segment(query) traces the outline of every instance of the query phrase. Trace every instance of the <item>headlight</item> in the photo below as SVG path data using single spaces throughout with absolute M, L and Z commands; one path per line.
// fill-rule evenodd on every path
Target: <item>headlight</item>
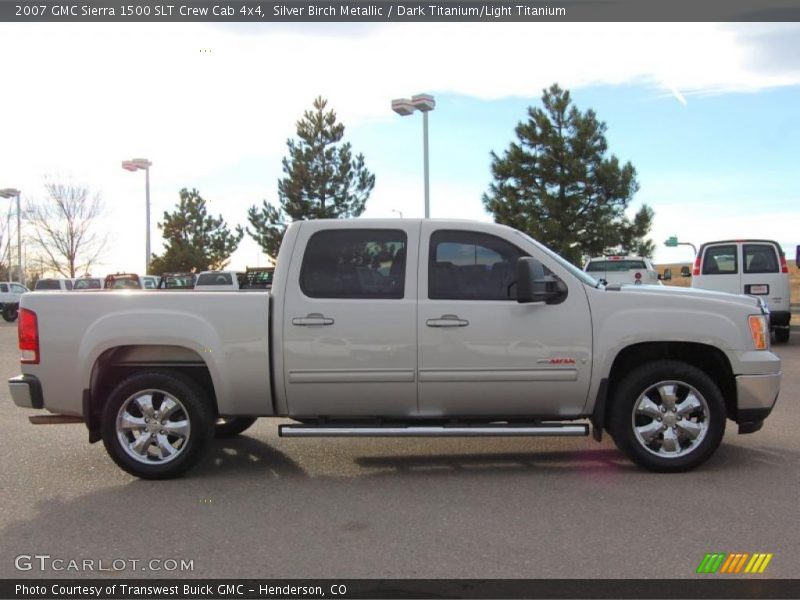
M 748 318 L 749 327 L 755 349 L 760 350 L 766 350 L 769 345 L 769 329 L 766 315 L 750 315 Z

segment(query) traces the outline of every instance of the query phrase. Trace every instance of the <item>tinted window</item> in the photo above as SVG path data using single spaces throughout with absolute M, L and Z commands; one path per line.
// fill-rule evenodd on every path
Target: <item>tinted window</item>
M 64 282 L 67 290 L 72 290 L 73 286 L 73 282 L 70 280 L 65 280 Z
M 61 289 L 60 286 L 59 281 L 54 279 L 42 279 L 36 282 L 35 290 L 57 290 Z
M 6 293 L 9 292 L 9 288 L 8 284 L 2 283 L 0 283 L 0 292 Z
M 702 275 L 727 274 L 734 274 L 738 273 L 738 269 L 737 246 L 734 244 L 708 247 L 705 252 L 702 268 Z
M 437 231 L 431 236 L 429 255 L 428 295 L 430 299 L 483 300 L 507 300 L 515 298 L 515 289 L 508 290 L 514 280 L 517 259 L 527 254 L 512 244 L 500 238 L 487 234 L 459 231 Z
M 230 273 L 206 273 L 199 276 L 196 285 L 200 286 L 205 285 L 233 285 L 232 277 Z
M 301 290 L 309 297 L 328 298 L 375 298 L 398 299 L 403 297 L 404 289 L 407 235 L 403 232 L 394 230 L 339 229 L 318 232 L 311 236 L 304 254 L 300 277 Z
M 596 261 L 590 261 L 586 269 L 587 272 L 620 272 L 637 269 L 640 270 L 646 270 L 647 268 L 643 260 L 598 260 Z
M 744 273 L 778 273 L 780 269 L 777 254 L 775 248 L 769 244 L 743 244 L 743 251 Z
M 95 289 L 102 289 L 101 280 L 92 278 L 90 279 L 80 279 L 75 282 L 73 288 L 74 290 Z

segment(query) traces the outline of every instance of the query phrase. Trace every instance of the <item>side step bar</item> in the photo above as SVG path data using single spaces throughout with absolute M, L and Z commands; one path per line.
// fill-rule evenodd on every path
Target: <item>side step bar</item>
M 279 437 L 491 437 L 566 436 L 570 437 L 585 436 L 589 434 L 589 424 L 574 424 L 564 425 L 555 423 L 536 426 L 515 426 L 511 425 L 497 426 L 492 425 L 480 426 L 335 426 L 327 425 L 279 425 Z

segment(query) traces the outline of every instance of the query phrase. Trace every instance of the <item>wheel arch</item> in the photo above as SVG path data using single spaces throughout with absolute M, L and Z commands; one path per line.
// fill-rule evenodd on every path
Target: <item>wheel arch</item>
M 628 372 L 646 363 L 665 359 L 681 361 L 696 367 L 708 375 L 718 386 L 723 397 L 728 418 L 735 420 L 737 409 L 737 395 L 735 378 L 728 357 L 720 349 L 710 345 L 692 342 L 646 342 L 634 344 L 621 349 L 615 357 L 612 363 L 605 392 L 607 396 L 603 419 L 604 426 L 608 428 L 609 416 L 613 407 L 616 388 Z

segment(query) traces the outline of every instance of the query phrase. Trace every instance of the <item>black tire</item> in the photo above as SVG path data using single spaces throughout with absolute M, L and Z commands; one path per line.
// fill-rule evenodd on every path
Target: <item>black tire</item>
M 774 329 L 776 343 L 788 343 L 790 335 L 790 327 L 784 327 Z
M 643 364 L 629 373 L 616 387 L 613 393 L 609 423 L 609 430 L 618 448 L 635 463 L 649 470 L 660 472 L 678 472 L 690 470 L 705 462 L 717 449 L 724 435 L 726 420 L 725 403 L 717 385 L 705 372 L 684 362 L 673 360 L 661 360 Z M 684 412 L 696 402 L 684 403 L 691 393 L 699 406 L 690 412 Z M 640 409 L 634 417 L 634 408 L 637 404 Z M 693 439 L 688 432 L 699 432 Z
M 7 322 L 13 322 L 17 320 L 18 316 L 18 305 L 5 305 L 2 311 L 2 318 Z
M 231 417 L 227 418 L 221 418 L 217 419 L 214 429 L 214 434 L 216 438 L 226 438 L 235 436 L 243 432 L 255 423 L 256 418 L 252 417 Z
M 117 465 L 132 475 L 145 479 L 166 479 L 180 475 L 193 466 L 201 459 L 209 441 L 213 437 L 214 421 L 213 411 L 206 395 L 201 388 L 190 379 L 178 373 L 163 371 L 144 371 L 129 376 L 112 391 L 103 409 L 102 424 L 103 441 L 107 451 Z M 138 423 L 135 428 L 117 427 L 118 420 Z M 150 397 L 150 417 L 139 406 L 139 401 L 145 404 Z M 164 447 L 176 450 L 173 456 L 163 457 L 162 439 Z M 139 440 L 143 440 L 144 453 L 137 452 L 132 448 Z M 170 431 L 185 430 L 187 435 L 171 435 Z M 125 448 L 120 437 L 129 441 Z M 162 408 L 168 416 L 160 415 Z M 149 419 L 149 425 L 143 425 Z

